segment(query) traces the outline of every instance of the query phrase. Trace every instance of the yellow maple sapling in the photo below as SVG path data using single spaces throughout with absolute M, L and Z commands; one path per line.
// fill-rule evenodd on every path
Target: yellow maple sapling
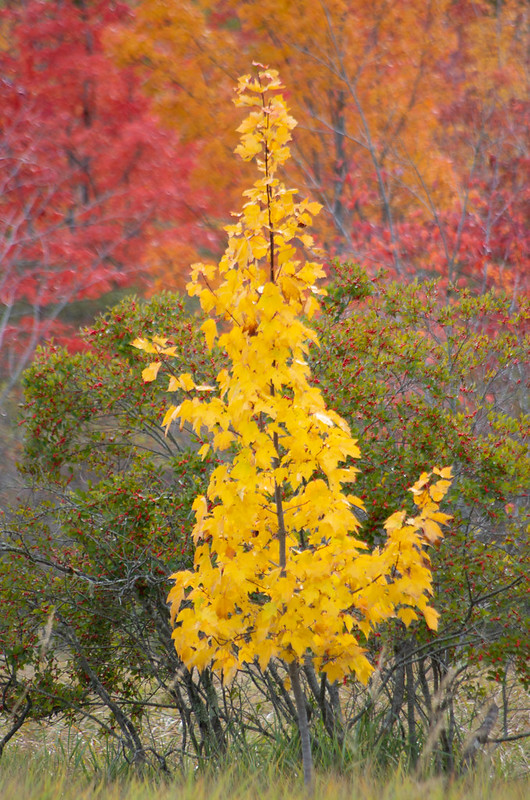
M 170 596 L 176 649 L 186 666 L 202 669 L 209 665 L 229 679 L 242 664 L 256 662 L 264 669 L 272 658 L 280 658 L 294 668 L 307 658 L 332 681 L 352 673 L 365 683 L 373 670 L 362 643 L 381 622 L 396 616 L 407 625 L 421 613 L 430 628 L 437 628 L 437 613 L 429 604 L 433 583 L 426 546 L 436 540 L 449 517 L 439 511 L 439 504 L 450 484 L 450 468 L 424 473 L 411 491 L 418 510 L 412 518 L 401 510 L 387 519 L 385 544 L 369 551 L 361 536 L 358 515 L 364 504 L 351 491 L 357 470 L 350 464 L 361 454 L 345 420 L 326 406 L 319 388 L 311 384 L 307 357 L 310 344 L 318 346 L 317 336 L 307 323 L 319 309 L 318 296 L 325 293 L 318 283 L 325 273 L 317 262 L 299 260 L 299 248 L 314 249 L 313 238 L 306 232 L 320 205 L 297 197 L 297 191 L 285 188 L 277 173 L 288 157 L 291 132 L 296 125 L 278 91 L 283 88 L 275 71 L 262 68 L 256 77 L 244 76 L 239 81 L 237 103 L 251 110 L 239 129 L 242 141 L 235 151 L 245 160 L 254 160 L 259 174 L 234 224 L 227 226 L 228 246 L 218 265 L 194 264 L 188 291 L 211 317 L 201 326 L 209 349 L 216 345 L 226 353 L 229 366 L 218 373 L 216 387 L 196 386 L 190 374 L 170 378 L 168 390 L 183 389 L 187 396 L 180 405 L 168 407 L 163 425 L 190 423 L 197 434 L 208 432 L 210 442 L 201 449 L 229 450 L 229 459 L 212 471 L 206 496 L 197 497 L 193 506 L 196 518 L 193 534 L 196 546 L 193 570 L 176 572 Z M 173 354 L 162 340 L 136 340 L 135 345 L 160 357 L 143 371 L 144 380 L 155 380 L 163 356 Z

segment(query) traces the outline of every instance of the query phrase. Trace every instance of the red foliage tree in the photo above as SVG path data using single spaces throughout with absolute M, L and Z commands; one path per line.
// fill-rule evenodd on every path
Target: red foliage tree
M 194 155 L 193 145 L 179 146 L 173 133 L 161 130 L 131 70 L 117 68 L 107 57 L 102 47 L 102 33 L 110 23 L 126 23 L 132 11 L 126 4 L 92 0 L 29 0 L 6 3 L 0 10 L 0 361 L 5 391 L 17 380 L 39 341 L 52 335 L 63 341 L 72 336 L 72 330 L 61 317 L 62 310 L 73 300 L 97 298 L 113 289 L 143 281 L 153 260 L 169 248 L 173 257 L 187 265 L 187 242 L 200 240 L 201 233 L 187 209 L 190 198 L 188 176 Z M 194 207 L 200 207 L 201 199 L 194 198 Z

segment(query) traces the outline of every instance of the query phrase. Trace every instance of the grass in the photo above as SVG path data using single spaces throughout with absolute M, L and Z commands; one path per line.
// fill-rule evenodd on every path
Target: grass
M 95 752 L 76 750 L 51 755 L 44 752 L 28 757 L 27 751 L 14 749 L 5 752 L 0 764 L 0 797 L 4 800 L 156 800 L 271 800 L 303 800 L 304 792 L 299 776 L 280 771 L 277 763 L 270 763 L 267 769 L 254 771 L 234 765 L 219 775 L 198 775 L 193 773 L 168 780 L 140 780 L 124 770 L 120 773 L 112 772 L 112 761 L 101 762 Z M 345 777 L 330 773 L 319 773 L 314 800 L 485 800 L 526 800 L 530 795 L 530 777 L 510 781 L 478 772 L 459 780 L 430 779 L 420 780 L 405 776 L 398 770 L 385 780 L 372 776 L 368 769 L 359 774 L 352 773 Z
M 112 741 L 98 737 L 96 729 L 80 728 L 70 722 L 60 720 L 53 726 L 31 722 L 24 728 L 23 735 L 8 744 L 0 761 L 0 800 L 156 800 L 283 800 L 304 800 L 296 736 L 271 728 L 271 738 L 266 741 L 233 741 L 223 766 L 209 772 L 207 765 L 214 763 L 205 758 L 199 768 L 194 758 L 185 763 L 185 772 L 168 779 L 153 769 L 142 781 L 124 758 L 122 750 Z M 314 747 L 317 781 L 315 800 L 486 800 L 526 800 L 530 795 L 530 741 L 526 739 L 504 745 L 486 745 L 477 755 L 477 770 L 458 780 L 430 777 L 431 760 L 419 762 L 415 777 L 405 774 L 406 753 L 394 735 L 374 746 L 377 731 L 370 730 L 370 720 L 363 718 L 352 734 L 348 748 L 315 735 Z M 154 747 L 161 752 L 170 752 L 175 730 L 175 718 L 161 716 L 152 730 Z M 178 758 L 167 760 L 176 769 Z

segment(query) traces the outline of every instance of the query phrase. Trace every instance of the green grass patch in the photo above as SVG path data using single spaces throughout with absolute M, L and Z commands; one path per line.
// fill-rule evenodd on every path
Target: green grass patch
M 249 800 L 303 800 L 304 792 L 300 776 L 294 772 L 286 773 L 273 763 L 266 769 L 243 771 L 238 764 L 220 774 L 213 776 L 191 773 L 172 778 L 140 779 L 122 767 L 122 773 L 112 775 L 111 762 L 105 764 L 90 761 L 97 757 L 89 752 L 47 755 L 43 753 L 29 758 L 27 753 L 14 749 L 0 760 L 0 797 L 4 800 L 116 800 Z M 477 773 L 458 780 L 441 778 L 420 780 L 402 775 L 399 770 L 385 780 L 371 776 L 369 769 L 358 774 L 350 773 L 346 777 L 329 773 L 318 773 L 315 800 L 485 800 L 525 800 L 530 794 L 530 777 L 509 781 Z M 90 774 L 90 766 L 96 770 Z

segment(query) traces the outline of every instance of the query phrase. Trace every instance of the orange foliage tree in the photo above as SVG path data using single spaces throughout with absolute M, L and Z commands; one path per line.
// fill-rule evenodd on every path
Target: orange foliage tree
M 120 63 L 137 65 L 164 121 L 178 130 L 183 139 L 200 143 L 201 154 L 194 179 L 219 194 L 218 214 L 225 217 L 248 176 L 229 161 L 234 145 L 234 110 L 222 98 L 233 93 L 234 79 L 255 59 L 279 68 L 291 90 L 289 101 L 300 126 L 288 177 L 316 197 L 325 208 L 318 224 L 319 234 L 329 253 L 352 257 L 367 267 L 384 266 L 398 277 L 436 273 L 450 282 L 464 281 L 481 290 L 495 285 L 516 293 L 526 287 L 528 235 L 525 226 L 525 200 L 522 168 L 528 159 L 525 138 L 528 116 L 525 58 L 525 4 L 519 0 L 502 3 L 403 0 L 360 3 L 332 0 L 317 4 L 301 0 L 296 15 L 284 0 L 169 2 L 165 0 L 142 0 L 137 7 L 134 27 L 108 36 Z

